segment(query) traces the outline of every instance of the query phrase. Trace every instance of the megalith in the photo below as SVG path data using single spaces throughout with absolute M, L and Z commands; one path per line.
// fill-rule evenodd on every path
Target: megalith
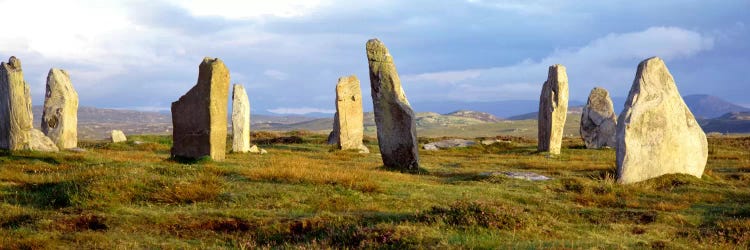
M 706 136 L 679 93 L 674 80 L 663 60 L 657 57 L 653 57 L 642 61 L 639 65 L 624 108 L 618 119 L 616 139 L 617 146 L 616 153 L 617 164 L 616 179 L 618 183 L 627 184 L 641 181 L 667 174 L 681 173 L 701 177 L 704 171 L 708 155 L 708 149 Z
M 560 154 L 565 123 L 567 115 L 568 103 L 568 81 L 566 69 L 563 65 L 556 64 L 549 67 L 548 74 L 548 78 L 543 85 L 540 98 L 538 117 L 538 151 L 543 152 L 548 152 L 552 154 Z
M 232 131 L 233 135 L 232 146 L 232 152 L 245 153 L 249 151 L 251 146 L 250 143 L 250 106 L 248 97 L 244 87 L 240 84 L 233 84 L 232 105 Z
M 173 146 L 171 150 L 171 157 L 195 159 L 206 156 L 214 160 L 224 160 L 226 151 L 228 90 L 230 77 L 229 71 L 220 59 L 205 57 L 200 65 L 197 83 L 184 95 L 177 101 L 172 103 L 171 108 L 173 128 Z
M 419 166 L 418 145 L 416 131 L 415 115 L 404 93 L 393 59 L 385 45 L 377 39 L 370 39 L 365 46 L 368 59 L 371 90 L 378 141 L 382 159 L 385 167 L 410 172 L 418 172 Z
M 47 79 L 41 127 L 42 132 L 52 140 L 59 149 L 68 149 L 77 147 L 77 113 L 79 101 L 78 95 L 71 82 L 68 74 L 65 70 L 57 69 L 50 69 Z
M 111 130 L 110 133 L 110 141 L 114 143 L 123 142 L 127 141 L 127 138 L 123 131 L 119 130 Z
M 333 130 L 329 136 L 329 144 L 336 144 L 342 150 L 356 149 L 361 153 L 369 153 L 369 150 L 362 142 L 364 131 L 363 117 L 362 98 L 360 82 L 356 76 L 350 76 L 339 78 L 336 87 L 336 113 L 334 116 Z
M 592 149 L 596 149 L 606 147 L 615 148 L 616 120 L 617 118 L 614 112 L 613 103 L 607 90 L 603 88 L 597 87 L 591 90 L 586 104 L 582 110 L 580 125 L 580 134 L 587 148 Z

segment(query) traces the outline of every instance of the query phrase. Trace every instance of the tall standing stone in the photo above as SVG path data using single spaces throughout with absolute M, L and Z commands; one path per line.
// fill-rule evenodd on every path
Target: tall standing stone
M 544 83 L 540 97 L 538 117 L 538 151 L 543 152 L 548 152 L 554 154 L 559 154 L 561 149 L 562 140 L 567 113 L 568 105 L 568 80 L 565 66 L 556 64 L 549 67 L 547 82 Z
M 173 126 L 173 146 L 171 152 L 171 156 L 195 159 L 209 155 L 213 160 L 221 160 L 225 159 L 227 128 L 227 106 L 230 75 L 229 71 L 220 59 L 205 57 L 199 67 L 199 73 L 196 85 L 177 101 L 172 103 L 171 109 Z
M 362 101 L 360 82 L 355 75 L 344 77 L 339 78 L 336 87 L 336 112 L 334 119 L 333 130 L 329 136 L 329 143 L 338 145 L 342 150 L 355 149 L 362 153 L 369 153 L 368 149 L 362 142 L 364 131 Z
M 52 140 L 58 148 L 62 149 L 77 148 L 77 113 L 79 101 L 77 92 L 73 87 L 68 74 L 65 70 L 57 69 L 50 69 L 47 78 L 44 107 L 41 124 L 42 132 Z
M 708 155 L 708 149 L 706 136 L 679 93 L 673 78 L 663 61 L 658 56 L 644 60 L 640 63 L 624 109 L 619 117 L 617 127 L 617 148 L 616 152 L 617 162 L 617 171 L 616 178 L 618 183 L 634 183 L 667 174 L 680 173 L 688 174 L 700 178 L 704 171 Z
M 0 101 L 0 119 L 3 119 L 0 123 L 0 147 L 4 149 L 15 150 L 28 149 L 31 133 L 33 120 L 31 106 L 30 90 L 24 79 L 20 60 L 15 57 L 10 57 L 8 63 L 2 62 L 0 65 Z
M 244 87 L 240 84 L 233 84 L 232 107 L 232 126 L 233 136 L 232 151 L 237 152 L 244 153 L 249 151 L 251 146 L 250 143 L 250 106 L 248 97 Z
M 40 131 L 33 128 L 33 117 L 30 90 L 24 79 L 20 60 L 15 57 L 10 57 L 8 63 L 4 62 L 0 63 L 0 148 L 14 151 L 19 150 L 54 151 L 58 151 L 58 149 L 51 140 Z
M 580 123 L 580 134 L 587 148 L 594 149 L 605 147 L 615 147 L 616 121 L 616 116 L 614 112 L 613 103 L 607 90 L 603 88 L 597 87 L 591 91 L 586 104 L 583 108 Z
M 386 167 L 412 172 L 418 171 L 419 167 L 418 145 L 417 141 L 415 115 L 404 93 L 393 59 L 385 45 L 377 39 L 370 39 L 366 45 L 366 50 L 368 59 L 372 98 L 379 146 L 383 162 Z

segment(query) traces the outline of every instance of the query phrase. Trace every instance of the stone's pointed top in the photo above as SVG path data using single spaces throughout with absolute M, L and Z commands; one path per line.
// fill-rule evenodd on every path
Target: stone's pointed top
M 239 83 L 235 83 L 234 85 L 233 83 L 233 89 L 235 90 L 244 89 L 244 86 L 243 85 Z
M 388 49 L 387 48 L 384 43 L 377 39 L 372 39 L 367 42 L 366 47 L 367 54 L 368 60 L 378 62 L 384 62 L 388 63 L 393 61 Z
M 556 64 L 549 66 L 549 75 L 557 75 L 561 72 L 565 74 L 566 74 L 566 68 L 564 65 L 560 64 Z
M 355 80 L 358 81 L 358 79 L 356 75 L 352 75 L 348 76 L 343 76 L 338 79 L 338 81 L 339 83 L 344 82 Z
M 13 69 L 16 70 L 21 70 L 21 61 L 17 58 L 15 56 L 11 56 L 9 59 L 7 64 Z
M 590 97 L 593 96 L 609 96 L 609 94 L 607 90 L 601 87 L 596 87 L 592 89 L 590 93 Z
M 223 62 L 218 58 L 204 57 L 203 61 L 201 62 L 203 63 L 212 64 L 210 63 L 219 62 Z
M 49 75 L 55 75 L 60 74 L 64 75 L 64 76 L 69 78 L 68 72 L 62 69 L 55 68 L 51 68 L 48 74 Z

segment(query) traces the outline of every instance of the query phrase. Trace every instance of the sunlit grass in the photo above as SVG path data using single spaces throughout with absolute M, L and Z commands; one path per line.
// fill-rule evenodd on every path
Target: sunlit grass
M 614 180 L 614 150 L 584 150 L 580 139 L 567 139 L 559 157 L 536 152 L 535 141 L 516 137 L 504 137 L 512 142 L 448 150 L 420 152 L 422 172 L 416 175 L 383 169 L 376 142 L 371 137 L 367 141 L 371 154 L 335 150 L 324 143 L 325 135 L 298 132 L 282 133 L 255 133 L 254 138 L 269 154 L 228 154 L 225 161 L 182 162 L 169 159 L 170 139 L 166 136 L 133 136 L 125 143 L 82 142 L 86 152 L 37 153 L 33 152 L 4 152 L 0 158 L 0 248 L 243 248 L 284 247 L 322 248 L 334 247 L 403 248 L 592 248 L 747 248 L 750 240 L 750 137 L 709 137 L 710 155 L 706 174 L 700 179 L 684 175 L 669 175 L 633 185 L 617 185 Z M 552 177 L 551 181 L 535 182 L 482 174 L 503 171 L 533 172 Z

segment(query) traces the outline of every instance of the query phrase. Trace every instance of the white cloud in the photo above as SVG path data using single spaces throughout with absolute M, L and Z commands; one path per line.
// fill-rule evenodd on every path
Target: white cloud
M 216 16 L 231 19 L 245 19 L 256 18 L 266 16 L 287 17 L 296 17 L 306 15 L 325 4 L 323 0 L 275 0 L 271 1 L 265 0 L 171 0 L 170 2 L 188 10 L 192 15 L 199 16 Z
M 271 78 L 278 80 L 286 80 L 288 77 L 289 76 L 285 73 L 281 71 L 273 69 L 268 69 L 263 72 L 264 74 L 265 75 Z
M 638 62 L 652 56 L 658 56 L 668 61 L 692 56 L 702 51 L 712 49 L 714 41 L 713 37 L 677 27 L 652 27 L 642 31 L 618 34 L 609 34 L 601 38 L 593 40 L 583 47 L 556 50 L 546 57 L 537 61 L 527 59 L 514 65 L 490 68 L 437 72 L 403 76 L 411 82 L 404 85 L 414 92 L 436 92 L 431 88 L 437 83 L 449 84 L 439 90 L 442 96 L 431 96 L 435 98 L 461 100 L 486 101 L 515 99 L 522 100 L 533 100 L 538 98 L 540 87 L 546 78 L 547 66 L 560 63 L 566 66 L 570 82 L 571 98 L 585 99 L 590 89 L 596 86 L 606 87 L 614 96 L 625 96 L 629 88 Z
M 277 114 L 289 114 L 302 115 L 312 113 L 321 113 L 332 114 L 336 112 L 335 110 L 331 109 L 322 109 L 318 108 L 304 107 L 291 108 L 279 107 L 281 108 L 268 109 L 267 111 Z

